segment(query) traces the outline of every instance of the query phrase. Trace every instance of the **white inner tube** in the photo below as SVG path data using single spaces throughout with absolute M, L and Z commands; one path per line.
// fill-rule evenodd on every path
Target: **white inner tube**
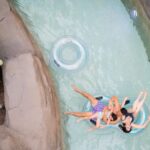
M 84 60 L 86 56 L 84 48 L 78 41 L 70 37 L 66 37 L 61 39 L 54 45 L 53 51 L 53 55 L 55 64 L 59 67 L 62 67 L 63 69 L 70 70 L 74 70 L 78 68 L 82 63 Z M 66 44 L 70 44 L 69 43 L 73 44 L 78 47 L 78 48 L 80 55 L 80 56 L 74 63 L 70 64 L 66 64 L 62 61 L 60 59 L 58 54 L 60 50 L 60 48 Z

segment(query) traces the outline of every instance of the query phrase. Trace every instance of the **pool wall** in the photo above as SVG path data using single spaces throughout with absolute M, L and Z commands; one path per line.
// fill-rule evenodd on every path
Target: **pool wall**
M 129 12 L 129 14 L 132 9 L 136 9 L 138 14 L 137 18 L 132 19 L 134 20 L 134 25 L 135 25 L 140 36 L 143 42 L 146 49 L 146 50 L 148 57 L 149 62 L 150 60 L 150 1 L 148 0 L 122 0 L 122 1 L 124 4 L 128 12 Z
M 57 150 L 62 150 L 62 142 L 60 125 L 59 106 L 56 93 L 55 87 L 47 65 L 46 64 L 40 50 L 32 37 L 25 26 L 20 17 L 13 8 L 9 6 L 9 3 L 5 0 L 0 0 L 0 58 L 4 60 L 4 64 L 2 68 L 4 80 L 4 96 L 6 111 L 6 115 L 4 124 L 0 126 L 0 150 L 13 150 L 11 149 L 19 150 Z

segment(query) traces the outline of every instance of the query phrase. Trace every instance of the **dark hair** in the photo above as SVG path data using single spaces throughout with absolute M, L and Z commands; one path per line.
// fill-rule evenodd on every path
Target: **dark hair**
M 113 121 L 117 120 L 117 115 L 113 113 L 111 115 L 113 119 Z
M 126 115 L 128 112 L 126 108 L 121 108 L 121 110 L 120 110 L 123 115 Z
M 130 102 L 130 100 L 128 98 L 125 103 L 125 105 L 129 104 Z
M 124 126 L 120 124 L 117 126 L 125 133 L 130 133 L 132 129 L 131 129 L 128 131 L 125 126 Z

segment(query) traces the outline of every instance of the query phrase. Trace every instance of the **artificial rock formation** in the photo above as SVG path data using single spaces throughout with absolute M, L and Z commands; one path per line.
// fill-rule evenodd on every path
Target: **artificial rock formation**
M 48 68 L 44 61 L 43 57 L 32 41 L 33 41 L 27 33 L 23 24 L 19 18 L 12 12 L 7 1 L 5 0 L 0 0 L 0 58 L 4 59 L 3 71 L 4 91 L 4 95 L 6 111 L 5 124 L 0 126 L 0 150 L 61 150 L 62 148 L 60 126 L 59 109 L 57 99 L 54 88 L 52 79 L 49 72 Z
M 16 57 L 7 61 L 4 68 L 5 94 L 5 101 L 7 113 L 6 120 L 6 126 L 16 131 L 21 135 L 22 135 L 22 139 L 30 149 L 37 150 L 45 150 L 49 148 L 56 149 L 56 144 L 58 147 L 59 150 L 61 148 L 57 144 L 59 136 L 57 133 L 60 130 L 57 127 L 60 122 L 55 119 L 57 119 L 55 102 L 53 102 L 53 98 L 55 98 L 55 95 L 51 94 L 51 88 L 48 83 L 46 76 L 44 73 L 41 62 L 38 57 L 32 56 L 29 52 L 28 54 L 23 54 Z M 52 123 L 56 122 L 57 124 Z

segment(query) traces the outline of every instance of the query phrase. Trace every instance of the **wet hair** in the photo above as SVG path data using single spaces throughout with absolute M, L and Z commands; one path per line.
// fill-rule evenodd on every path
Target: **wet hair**
M 113 121 L 117 120 L 117 115 L 113 113 L 112 112 L 111 116 L 113 119 Z
M 132 129 L 128 130 L 127 131 L 126 127 L 120 124 L 117 126 L 125 133 L 130 133 Z
M 125 105 L 129 104 L 130 102 L 130 100 L 128 98 L 125 103 Z
M 126 108 L 121 108 L 121 110 L 120 110 L 123 115 L 126 115 L 128 112 Z

